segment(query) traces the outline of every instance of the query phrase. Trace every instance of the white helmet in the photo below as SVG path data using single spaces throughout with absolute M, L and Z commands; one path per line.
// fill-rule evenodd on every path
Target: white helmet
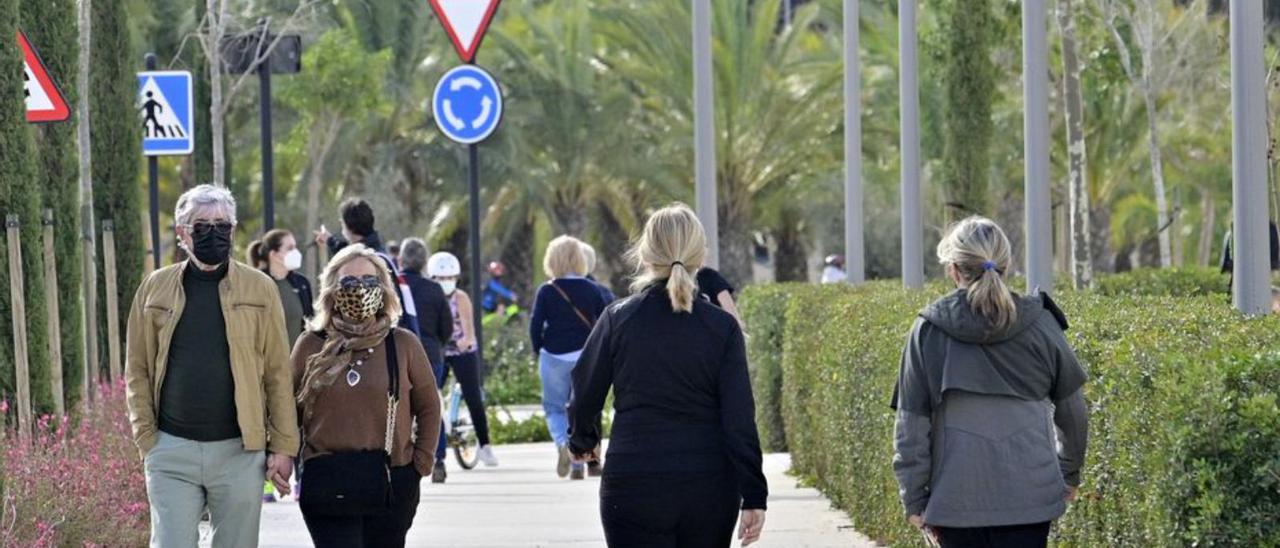
M 461 268 L 459 260 L 452 254 L 447 252 L 437 252 L 429 258 L 427 266 L 427 272 L 428 276 L 433 278 L 442 277 L 449 277 L 460 276 L 461 272 Z

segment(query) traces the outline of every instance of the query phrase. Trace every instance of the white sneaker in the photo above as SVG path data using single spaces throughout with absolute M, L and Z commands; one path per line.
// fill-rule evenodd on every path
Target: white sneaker
M 499 462 L 492 450 L 491 446 L 486 445 L 479 448 L 478 455 L 479 460 L 488 467 L 498 467 Z

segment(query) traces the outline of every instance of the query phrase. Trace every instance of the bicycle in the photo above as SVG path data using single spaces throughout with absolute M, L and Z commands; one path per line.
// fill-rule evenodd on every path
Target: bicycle
M 474 426 L 471 422 L 470 415 L 460 412 L 464 405 L 461 384 L 455 381 L 443 399 L 447 446 L 451 448 L 460 467 L 467 471 L 473 469 L 479 464 L 479 445 Z

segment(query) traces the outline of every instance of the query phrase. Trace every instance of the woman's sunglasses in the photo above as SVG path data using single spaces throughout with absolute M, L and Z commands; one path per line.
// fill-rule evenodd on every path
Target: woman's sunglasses
M 229 235 L 233 230 L 235 225 L 229 221 L 207 222 L 199 221 L 186 226 L 194 236 L 203 236 L 213 232 L 223 235 Z
M 350 276 L 343 277 L 339 282 L 340 289 L 348 290 L 364 288 L 373 288 L 382 286 L 379 279 L 376 275 L 367 275 L 362 277 Z

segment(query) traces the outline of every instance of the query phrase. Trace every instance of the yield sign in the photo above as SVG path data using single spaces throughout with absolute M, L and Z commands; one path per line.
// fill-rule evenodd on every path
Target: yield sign
M 47 70 L 23 32 L 19 29 L 17 38 L 24 55 L 24 92 L 28 122 L 52 122 L 68 120 L 70 114 L 70 110 L 64 98 L 50 77 Z
M 458 54 L 463 62 L 469 63 L 473 61 L 494 14 L 501 0 L 430 0 L 431 6 L 450 38 Z

